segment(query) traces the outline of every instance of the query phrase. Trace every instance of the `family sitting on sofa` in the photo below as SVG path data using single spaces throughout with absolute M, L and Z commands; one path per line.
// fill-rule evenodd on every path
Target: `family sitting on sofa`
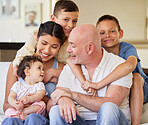
M 10 124 L 20 125 L 24 124 L 59 125 L 66 125 L 67 122 L 76 125 L 81 124 L 102 125 L 107 124 L 112 125 L 117 124 L 126 125 L 130 124 L 135 125 L 139 125 L 141 117 L 143 104 L 148 102 L 148 80 L 148 76 L 144 73 L 140 64 L 140 60 L 137 54 L 136 48 L 130 44 L 124 42 L 120 42 L 120 40 L 123 36 L 123 32 L 116 17 L 109 15 L 104 15 L 98 19 L 96 27 L 90 24 L 87 24 L 76 26 L 79 14 L 79 10 L 76 4 L 70 0 L 59 0 L 55 5 L 54 11 L 50 21 L 40 24 L 39 30 L 34 33 L 29 42 L 26 42 L 24 46 L 18 51 L 14 60 L 10 65 L 7 76 L 5 100 L 3 108 L 5 113 L 6 118 L 2 123 L 2 125 Z M 148 71 L 146 68 L 144 71 Z

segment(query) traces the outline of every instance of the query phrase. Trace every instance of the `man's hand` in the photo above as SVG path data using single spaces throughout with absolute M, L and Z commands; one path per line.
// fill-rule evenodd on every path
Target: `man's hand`
M 70 89 L 61 87 L 58 87 L 51 95 L 52 100 L 56 101 L 54 102 L 58 102 L 58 101 L 60 98 L 65 96 L 70 98 L 73 99 L 72 93 L 71 93 Z
M 72 123 L 72 120 L 76 120 L 76 115 L 79 115 L 79 112 L 76 107 L 73 101 L 67 97 L 61 97 L 58 102 L 59 106 L 60 113 L 63 118 L 65 118 L 66 122 Z

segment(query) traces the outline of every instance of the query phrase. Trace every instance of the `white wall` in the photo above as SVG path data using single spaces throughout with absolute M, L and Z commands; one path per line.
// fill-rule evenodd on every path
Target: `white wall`
M 138 54 L 141 60 L 141 64 L 143 68 L 148 68 L 148 49 L 137 49 Z
M 146 9 L 147 5 L 146 0 L 73 0 L 78 6 L 80 10 L 80 17 L 78 23 L 79 24 L 90 23 L 95 25 L 98 18 L 103 15 L 106 14 L 111 14 L 117 17 L 120 21 L 121 26 L 125 32 L 124 33 L 124 39 L 129 40 L 145 40 L 146 34 L 145 30 L 146 24 Z M 24 6 L 26 2 L 38 2 L 42 3 L 42 22 L 44 22 L 48 20 L 50 20 L 50 9 L 51 11 L 50 5 L 50 1 L 54 2 L 57 0 L 20 0 L 20 18 L 18 19 L 0 19 L 0 42 L 3 42 L 11 40 L 14 41 L 26 41 L 28 37 L 28 32 L 30 32 L 35 29 L 29 29 L 24 27 Z
M 80 11 L 80 13 L 79 24 L 90 23 L 95 25 L 99 17 L 105 14 L 110 14 L 115 16 L 119 19 L 121 27 L 122 27 L 125 32 L 124 33 L 124 39 L 129 40 L 144 40 L 146 36 L 146 14 L 146 0 L 72 0 L 76 2 L 79 7 Z
M 16 42 L 14 41 L 24 42 L 28 40 L 29 34 L 30 33 L 34 30 L 38 28 L 26 28 L 25 25 L 25 20 L 24 16 L 25 14 L 24 9 L 25 3 L 30 3 L 28 2 L 34 3 L 32 2 L 37 2 L 41 3 L 42 7 L 42 22 L 44 22 L 48 20 L 50 20 L 50 0 L 20 0 L 20 17 L 17 19 L 0 19 L 0 42 L 6 42 L 11 41 Z

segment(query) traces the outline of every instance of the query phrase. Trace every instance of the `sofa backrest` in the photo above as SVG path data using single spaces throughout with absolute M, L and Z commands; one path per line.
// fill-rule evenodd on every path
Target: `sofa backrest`
M 5 92 L 6 80 L 8 68 L 10 64 L 10 62 L 0 62 L 0 114 L 3 114 L 3 106 L 5 94 Z

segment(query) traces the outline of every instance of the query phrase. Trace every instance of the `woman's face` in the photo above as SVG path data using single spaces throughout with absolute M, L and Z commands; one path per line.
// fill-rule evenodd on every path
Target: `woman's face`
M 49 61 L 51 58 L 55 57 L 58 52 L 59 48 L 60 48 L 60 44 L 59 39 L 58 39 L 55 37 L 47 34 L 43 36 L 41 36 L 39 37 L 37 43 L 37 49 L 36 54 L 41 56 L 42 59 L 45 63 L 45 61 Z

